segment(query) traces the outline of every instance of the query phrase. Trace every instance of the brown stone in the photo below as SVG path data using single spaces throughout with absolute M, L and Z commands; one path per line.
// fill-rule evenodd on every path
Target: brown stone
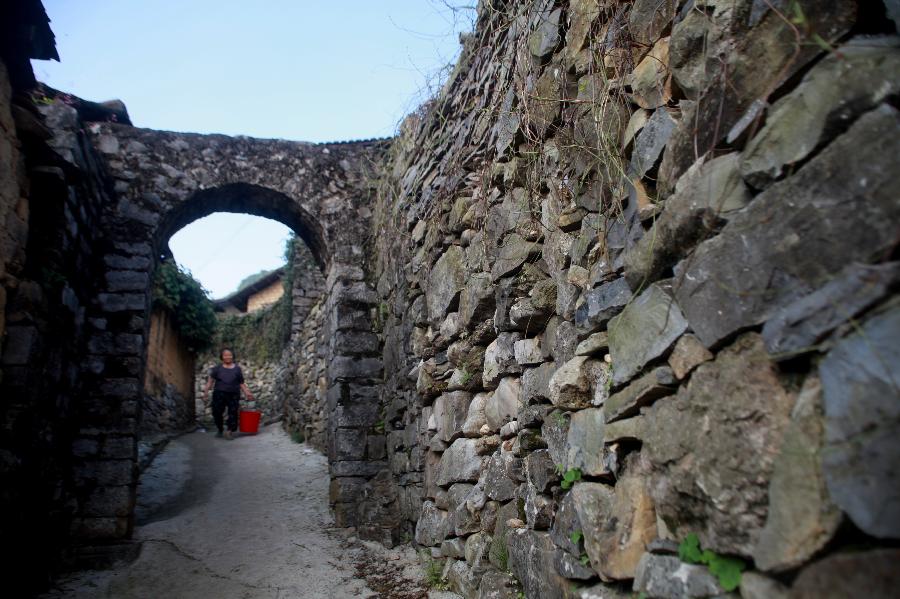
M 813 375 L 805 383 L 797 399 L 783 443 L 776 458 L 769 488 L 769 505 L 767 519 L 753 553 L 756 566 L 763 571 L 784 571 L 801 565 L 825 546 L 835 533 L 841 521 L 841 512 L 830 500 L 822 471 L 821 456 L 824 434 L 821 382 Z
M 712 359 L 713 355 L 694 335 L 688 334 L 684 334 L 676 343 L 668 360 L 668 363 L 677 379 L 683 379 L 695 368 L 701 364 Z
M 664 38 L 656 41 L 646 57 L 636 66 L 629 79 L 632 87 L 632 97 L 635 103 L 642 108 L 649 109 L 654 109 L 664 105 L 670 100 L 672 95 L 671 84 L 671 78 L 668 71 L 669 49 L 669 38 Z
M 632 460 L 630 470 L 616 482 L 611 498 L 603 489 L 595 498 L 606 497 L 606 500 L 589 502 L 577 500 L 583 495 L 581 490 L 576 497 L 576 508 L 584 530 L 585 547 L 594 569 L 605 580 L 624 580 L 634 578 L 637 566 L 648 545 L 657 535 L 656 515 L 649 491 L 649 479 L 636 467 L 638 460 Z M 591 483 L 578 483 L 576 488 Z
M 900 570 L 897 566 L 900 561 L 900 549 L 876 549 L 867 551 L 835 554 L 812 564 L 803 570 L 793 584 L 790 595 L 790 599 L 858 599 L 862 597 L 869 599 L 890 599 L 897 596 L 897 590 L 900 586 Z

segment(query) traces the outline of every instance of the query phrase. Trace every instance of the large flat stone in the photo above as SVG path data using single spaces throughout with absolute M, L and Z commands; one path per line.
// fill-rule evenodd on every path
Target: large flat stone
M 504 377 L 493 392 L 488 396 L 484 411 L 487 424 L 492 431 L 496 432 L 505 424 L 513 419 L 523 406 L 521 385 L 518 378 L 510 377 Z
M 461 391 L 456 391 L 449 393 L 444 393 L 435 400 L 433 413 L 437 423 L 438 436 L 444 441 L 448 443 L 463 435 L 463 426 L 467 420 L 469 406 L 472 399 L 471 394 Z
M 861 530 L 877 538 L 900 538 L 900 449 L 897 440 L 900 436 L 900 355 L 900 307 L 895 306 L 867 320 L 858 331 L 839 341 L 818 367 L 822 383 L 825 413 L 825 446 L 823 450 L 823 464 L 829 492 L 834 502 L 841 507 Z
M 609 348 L 612 359 L 613 381 L 617 385 L 627 382 L 650 361 L 664 354 L 687 328 L 687 323 L 667 286 L 658 283 L 650 286 L 627 306 L 623 312 L 609 323 Z
M 541 429 L 541 435 L 547 444 L 550 455 L 555 464 L 564 465 L 567 458 L 567 443 L 569 423 L 571 414 L 560 410 L 555 410 L 549 414 L 544 420 Z
M 769 506 L 767 519 L 753 553 L 756 567 L 764 571 L 783 571 L 800 566 L 821 549 L 832 537 L 841 521 L 840 510 L 830 501 L 822 472 L 821 455 L 824 433 L 820 382 L 816 376 L 808 378 L 797 399 L 783 443 L 776 458 L 769 488 Z
M 860 597 L 884 599 L 895 597 L 900 586 L 900 569 L 896 568 L 900 560 L 900 550 L 893 548 L 834 554 L 812 564 L 803 570 L 793 584 L 790 595 L 791 599 L 856 599 Z
M 476 325 L 492 316 L 496 307 L 494 290 L 489 273 L 474 273 L 467 281 L 461 293 L 460 298 L 459 312 L 461 325 L 465 328 Z
M 894 108 L 884 105 L 864 116 L 791 177 L 766 189 L 748 207 L 735 215 L 718 236 L 702 243 L 676 270 L 676 298 L 697 336 L 709 348 L 735 331 L 764 322 L 778 310 L 822 284 L 848 264 L 881 253 L 896 243 L 896 223 L 900 218 L 900 206 L 894 190 L 900 187 L 900 172 L 893 158 L 900 153 L 900 115 Z
M 837 276 L 815 291 L 794 301 L 772 315 L 763 328 L 763 336 L 768 351 L 773 354 L 792 355 L 796 352 L 813 349 L 824 336 L 838 326 L 874 304 L 889 293 L 892 286 L 900 277 L 900 263 L 892 262 L 879 265 L 851 264 L 844 268 Z
M 468 407 L 467 415 L 462 427 L 463 434 L 467 437 L 481 437 L 481 427 L 487 424 L 487 418 L 485 412 L 485 408 L 489 395 L 488 393 L 478 393 L 472 399 Z
M 765 126 L 747 145 L 742 157 L 741 170 L 748 182 L 757 187 L 763 187 L 781 176 L 790 166 L 803 160 L 849 122 L 900 91 L 900 80 L 893 75 L 900 71 L 900 38 L 893 36 L 878 37 L 866 36 L 854 38 L 815 65 L 791 93 L 777 101 L 768 112 Z
M 777 370 L 769 360 L 759 336 L 751 333 L 743 336 L 719 353 L 715 361 L 702 364 L 693 373 L 690 382 L 673 397 L 660 399 L 643 412 L 643 450 L 654 467 L 652 494 L 657 511 L 679 539 L 691 532 L 697 533 L 703 547 L 724 554 L 751 555 L 766 520 L 770 482 L 775 459 L 775 448 L 780 447 L 795 398 L 781 387 Z
M 429 274 L 426 292 L 426 300 L 429 319 L 433 325 L 438 326 L 446 315 L 455 308 L 458 303 L 460 292 L 466 284 L 465 253 L 460 246 L 451 246 L 441 256 L 434 265 Z
M 438 509 L 432 501 L 425 501 L 423 505 L 421 514 L 416 524 L 415 539 L 418 544 L 426 546 L 437 546 L 445 539 L 449 531 L 446 511 Z
M 490 499 L 503 502 L 508 501 L 514 498 L 519 484 L 510 474 L 510 468 L 517 467 L 509 462 L 518 459 L 508 454 L 496 454 L 487 459 L 484 471 L 479 484 L 483 487 L 485 495 Z
M 675 128 L 675 122 L 665 107 L 656 109 L 636 138 L 634 149 L 632 153 L 629 169 L 629 175 L 638 178 L 642 178 L 655 167 L 668 140 Z
M 566 459 L 565 466 L 569 469 L 577 468 L 586 476 L 607 476 L 612 474 L 604 454 L 604 416 L 602 408 L 591 408 L 574 412 L 571 417 L 568 430 L 566 446 Z
M 477 481 L 484 459 L 478 455 L 476 439 L 461 438 L 454 441 L 448 449 L 442 454 L 435 481 L 438 486 L 446 486 L 455 482 L 473 482 Z

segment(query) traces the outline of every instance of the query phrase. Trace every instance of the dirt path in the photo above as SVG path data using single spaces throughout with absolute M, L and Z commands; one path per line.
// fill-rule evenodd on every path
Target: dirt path
M 326 458 L 311 448 L 293 443 L 277 424 L 263 429 L 259 434 L 226 441 L 204 432 L 188 434 L 169 444 L 143 476 L 138 501 L 136 539 L 143 542 L 140 557 L 132 564 L 110 571 L 78 573 L 60 581 L 54 591 L 45 597 L 149 599 L 163 597 L 168 599 L 206 597 L 259 599 L 374 597 L 456 597 L 447 593 L 427 593 L 421 583 L 421 570 L 411 549 L 388 550 L 356 540 L 349 532 L 333 529 L 327 505 L 328 481 Z M 385 563 L 381 577 L 368 577 L 376 591 L 357 575 L 359 563 Z M 386 575 L 395 582 L 387 592 L 381 579 Z

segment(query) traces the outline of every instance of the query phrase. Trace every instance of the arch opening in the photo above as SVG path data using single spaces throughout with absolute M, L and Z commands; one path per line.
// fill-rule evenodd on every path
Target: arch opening
M 189 338 L 192 332 L 196 335 L 199 314 L 205 309 L 211 317 L 209 302 L 194 295 L 194 305 L 184 310 L 193 320 L 183 319 L 178 310 L 154 300 L 148 311 L 143 389 L 141 437 L 151 437 L 170 430 L 192 426 L 197 422 L 214 431 L 213 413 L 201 400 L 209 369 L 218 362 L 218 349 L 226 346 L 236 349 L 247 383 L 253 391 L 253 400 L 241 408 L 261 411 L 265 421 L 274 421 L 283 415 L 286 401 L 293 386 L 309 387 L 309 381 L 295 379 L 306 374 L 291 363 L 298 339 L 314 335 L 320 323 L 307 317 L 321 296 L 326 283 L 322 269 L 328 261 L 320 227 L 286 195 L 263 187 L 245 184 L 230 184 L 196 193 L 164 215 L 156 231 L 154 245 L 162 250 L 157 253 L 156 269 L 169 262 L 180 277 L 192 276 L 199 285 L 206 282 L 197 280 L 201 272 L 191 273 L 173 252 L 172 236 L 206 216 L 226 212 L 268 219 L 284 225 L 292 234 L 276 254 L 285 260 L 277 265 L 272 263 L 244 264 L 244 272 L 234 273 L 233 286 L 223 293 L 221 285 L 211 300 L 216 317 L 199 325 L 209 330 L 207 339 Z M 218 238 L 211 230 L 211 246 L 215 249 L 222 241 L 223 230 Z M 223 253 L 230 255 L 242 254 L 239 244 Z M 261 275 L 239 285 L 236 280 L 246 275 Z
M 198 191 L 166 212 L 161 218 L 154 237 L 154 247 L 158 250 L 156 254 L 172 258 L 172 253 L 168 245 L 172 235 L 194 221 L 217 212 L 243 213 L 271 219 L 282 223 L 294 231 L 310 250 L 320 270 L 324 273 L 330 261 L 328 246 L 322 226 L 296 202 L 283 193 L 260 185 L 238 182 Z

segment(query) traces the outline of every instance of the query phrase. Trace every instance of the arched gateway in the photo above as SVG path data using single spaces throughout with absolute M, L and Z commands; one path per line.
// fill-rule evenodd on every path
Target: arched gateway
M 95 300 L 90 307 L 83 406 L 76 441 L 102 450 L 78 457 L 73 477 L 80 494 L 72 532 L 84 544 L 126 539 L 131 535 L 137 475 L 137 441 L 141 392 L 147 344 L 152 274 L 161 257 L 169 254 L 167 243 L 174 232 L 196 219 L 220 211 L 241 212 L 272 218 L 290 226 L 309 246 L 327 280 L 325 293 L 327 377 L 327 441 L 336 516 L 341 524 L 356 524 L 356 494 L 384 465 L 383 458 L 367 448 L 384 446 L 373 440 L 378 413 L 376 388 L 381 372 L 379 348 L 372 341 L 370 310 L 376 297 L 365 281 L 364 250 L 370 229 L 370 167 L 384 147 L 377 141 L 336 144 L 320 144 L 156 131 L 109 123 L 92 123 L 86 132 L 92 146 L 81 159 L 99 161 L 106 197 L 99 219 L 104 277 L 97 286 Z

